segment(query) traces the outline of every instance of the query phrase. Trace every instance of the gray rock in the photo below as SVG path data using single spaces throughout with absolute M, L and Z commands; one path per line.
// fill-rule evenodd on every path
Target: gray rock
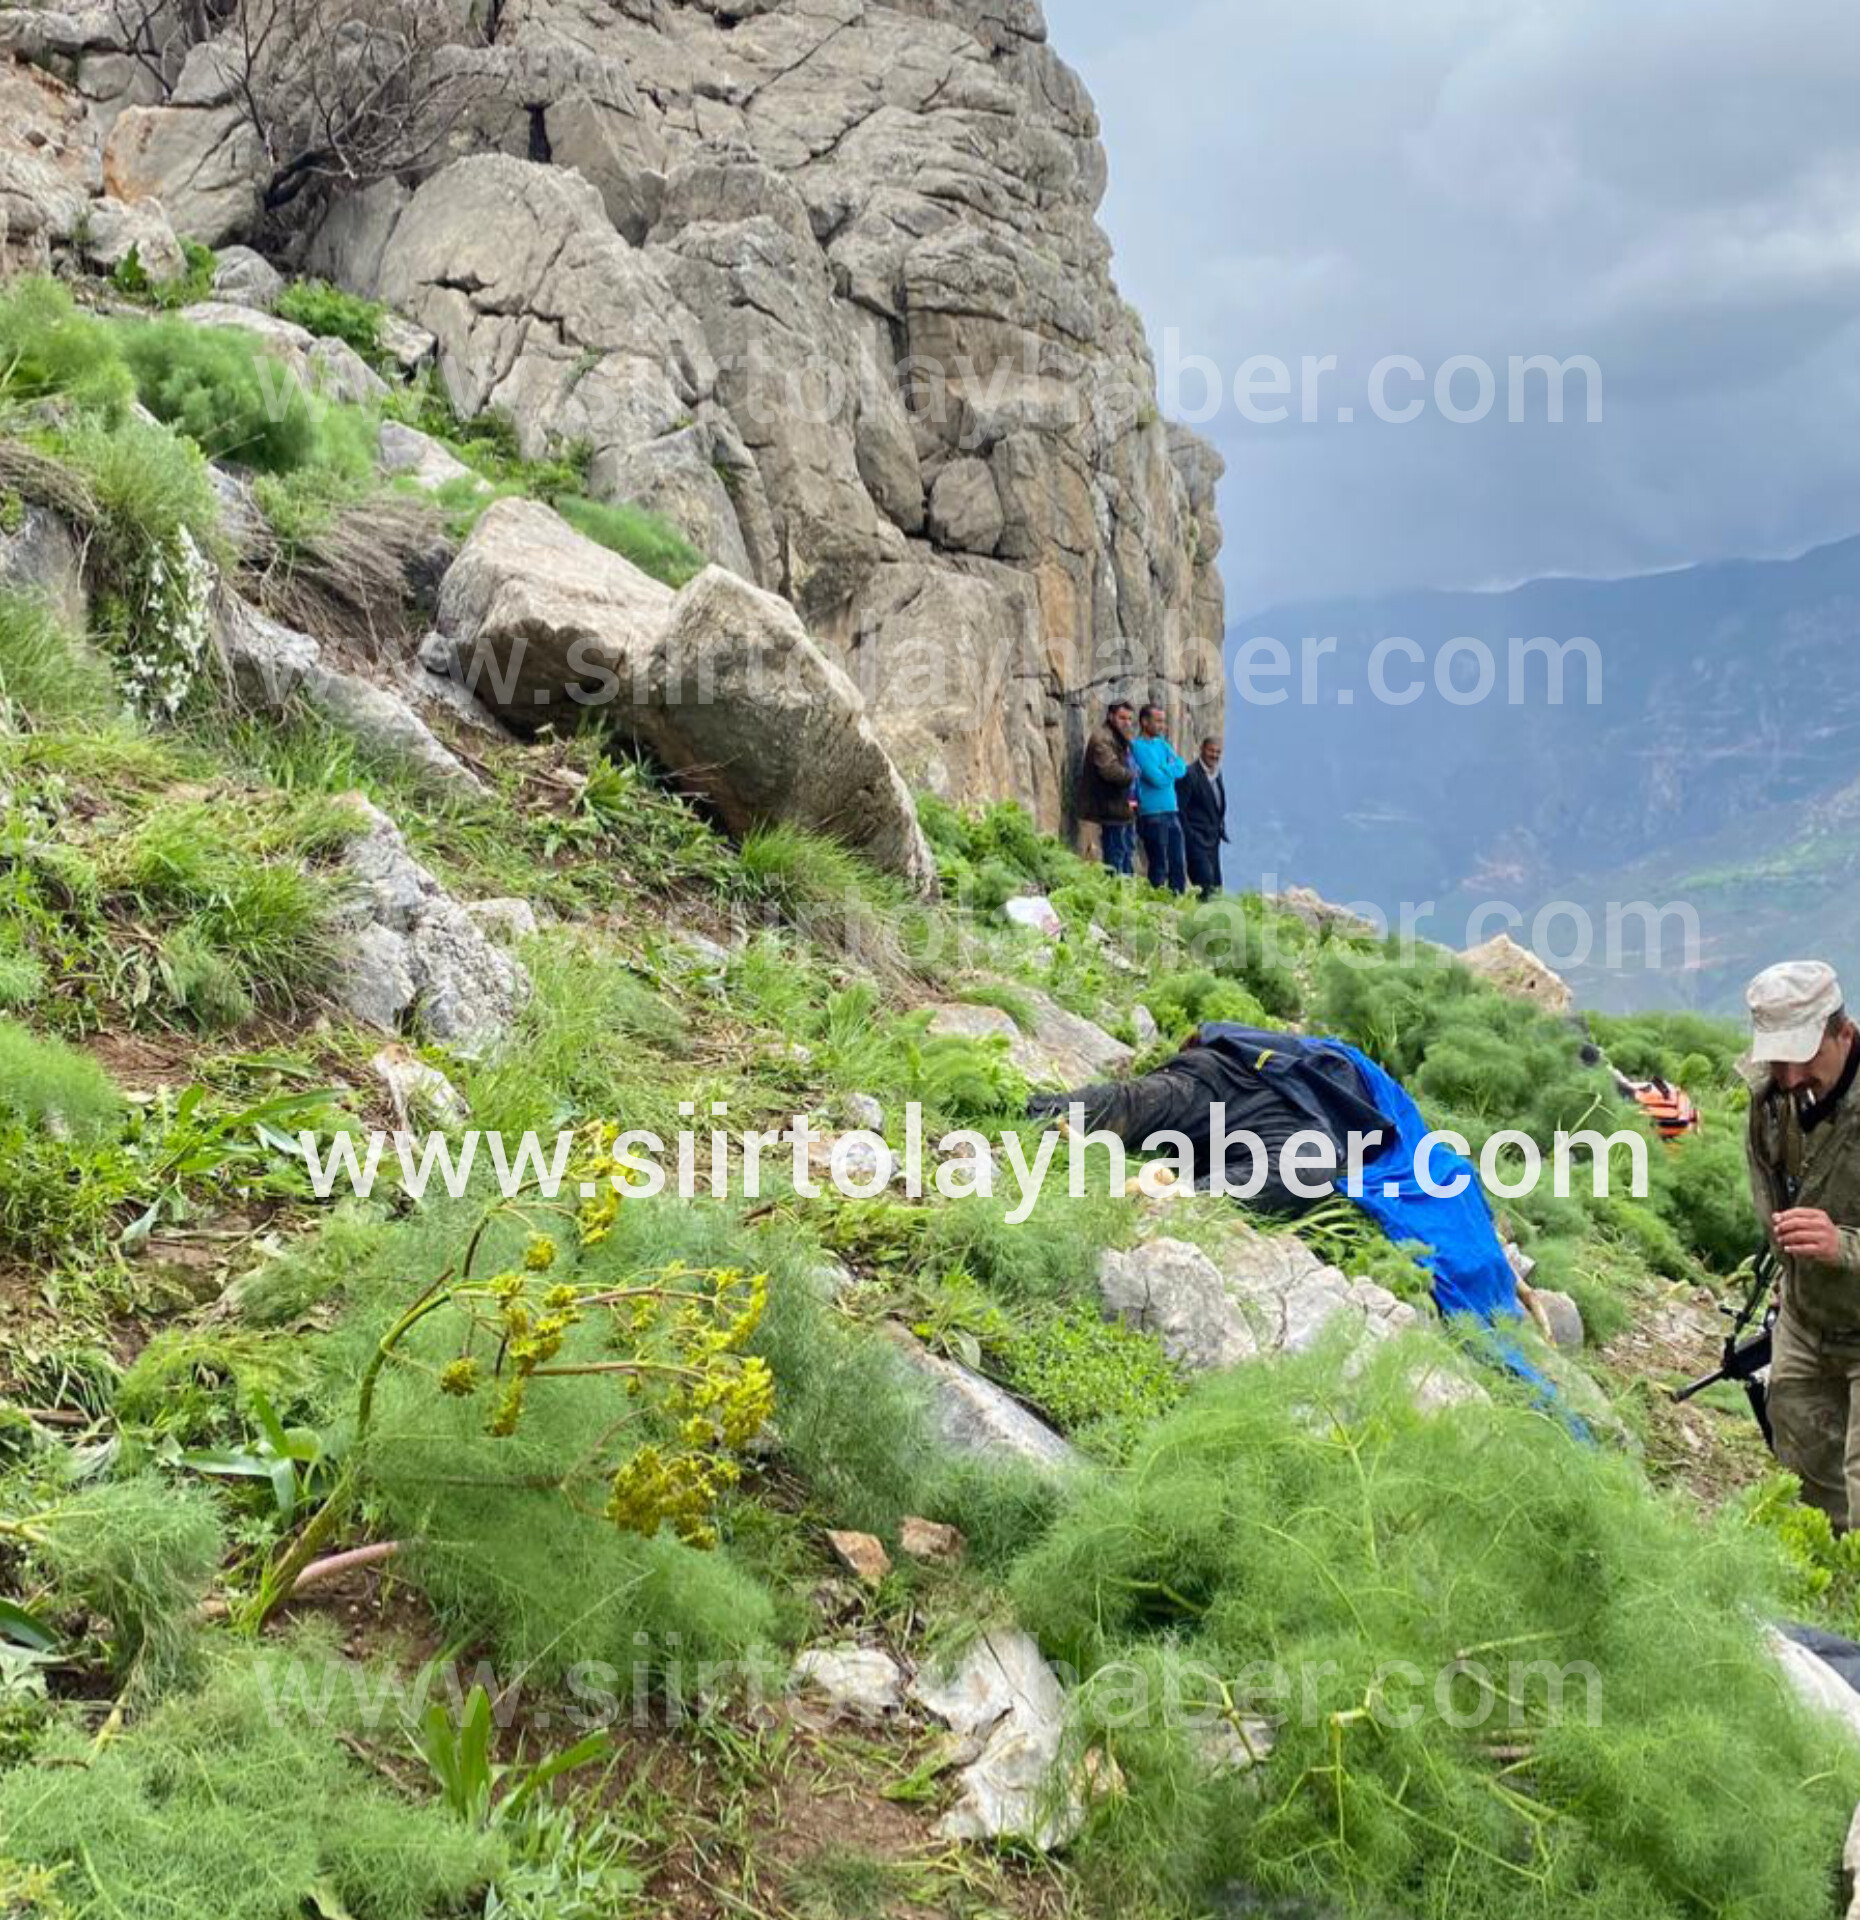
M 370 1062 L 371 1070 L 388 1092 L 398 1130 L 410 1130 L 416 1121 L 455 1127 L 469 1117 L 469 1106 L 449 1079 L 437 1069 L 419 1060 L 404 1046 L 395 1045 L 382 1049 Z
M 513 725 L 531 730 L 548 721 L 567 728 L 587 706 L 610 706 L 631 696 L 636 663 L 666 629 L 674 594 L 620 556 L 584 538 L 552 511 L 534 502 L 509 498 L 495 503 L 481 519 L 444 579 L 439 600 L 439 623 L 453 644 L 455 677 Z
M 1053 941 L 1063 937 L 1064 925 L 1050 900 L 1043 896 L 1023 896 L 1011 898 L 1003 904 L 1004 916 L 1013 924 L 1039 934 L 1044 940 Z
M 533 907 L 526 900 L 511 898 L 486 900 L 466 904 L 465 912 L 491 941 L 512 948 L 521 941 L 536 936 L 539 931 L 539 923 Z
M 629 720 L 633 734 L 664 765 L 707 799 L 733 833 L 782 820 L 840 839 L 920 892 L 935 886 L 935 864 L 902 778 L 873 733 L 856 686 L 813 643 L 788 603 L 712 566 L 678 594 L 666 626 L 640 655 Z
M 731 494 L 720 475 L 714 437 L 706 427 L 696 424 L 627 449 L 608 448 L 597 456 L 590 467 L 590 489 L 597 498 L 634 504 L 671 522 L 702 555 L 747 579 L 755 576 Z
M 439 370 L 453 403 L 467 416 L 500 407 L 516 422 L 524 454 L 535 458 L 573 442 L 586 442 L 596 456 L 660 438 L 684 424 L 713 384 L 715 372 L 697 324 L 669 289 L 656 263 L 616 234 L 595 187 L 574 173 L 490 153 L 453 162 L 418 188 L 382 243 L 378 274 L 364 287 L 437 337 Z M 342 244 L 359 251 L 365 242 L 350 236 Z
M 353 348 L 339 339 L 317 337 L 299 325 L 252 307 L 212 300 L 184 308 L 181 317 L 195 326 L 236 330 L 253 336 L 285 369 L 302 390 L 323 398 L 360 405 L 385 397 L 390 389 Z
M 1101 1258 L 1098 1273 L 1099 1292 L 1105 1315 L 1157 1338 L 1169 1360 L 1185 1370 L 1196 1373 L 1223 1369 L 1260 1356 L 1261 1340 L 1232 1297 L 1222 1273 L 1201 1250 L 1176 1240 L 1158 1239 L 1124 1252 L 1109 1250 Z
M 665 511 L 709 557 L 792 601 L 827 656 L 854 672 L 874 734 L 907 777 L 959 801 L 1015 794 L 1057 828 L 1092 710 L 1111 680 L 1154 688 L 1179 735 L 1217 732 L 1222 696 L 1217 457 L 1191 434 L 1156 419 L 1156 374 L 1138 322 L 1118 297 L 1094 214 L 1107 174 L 1090 97 L 1049 43 L 1032 0 L 923 0 L 869 7 L 842 0 L 742 0 L 671 7 L 658 0 L 510 0 L 491 46 L 460 62 L 484 83 L 429 179 L 338 198 L 307 246 L 308 268 L 390 303 L 437 337 L 440 373 L 460 410 L 507 409 L 531 455 L 587 440 L 608 493 Z M 224 98 L 225 72 L 212 55 L 192 63 L 178 99 Z M 925 477 L 943 489 L 932 516 Z
M 1812 1713 L 1842 1729 L 1849 1741 L 1860 1741 L 1860 1697 L 1827 1662 L 1767 1623 L 1761 1631 L 1791 1692 Z
M 1585 1330 L 1580 1310 L 1573 1298 L 1562 1292 L 1534 1288 L 1529 1290 L 1526 1306 L 1530 1316 L 1553 1346 L 1570 1351 L 1581 1350 L 1585 1343 Z
M 220 302 L 268 311 L 285 288 L 285 277 L 259 253 L 246 246 L 232 246 L 218 252 L 212 287 L 214 299 Z
M 1016 988 L 1028 1000 L 1035 1016 L 1032 1031 L 1024 1033 L 1010 1015 L 995 1007 L 958 1003 L 938 1007 L 931 1021 L 931 1032 L 976 1038 L 1001 1037 L 1007 1041 L 1009 1057 L 1022 1073 L 1039 1085 L 1071 1091 L 1113 1076 L 1134 1059 L 1133 1049 L 1038 991 Z
M 71 634 L 83 634 L 88 623 L 89 601 L 82 568 L 83 550 L 70 528 L 47 508 L 26 504 L 12 532 L 0 526 L 0 580 L 9 590 L 29 594 L 43 602 Z
M 883 1105 L 873 1096 L 861 1093 L 853 1093 L 844 1097 L 842 1104 L 846 1117 L 855 1128 L 883 1134 L 885 1117 Z
M 105 196 L 88 207 L 84 230 L 86 255 L 99 270 L 111 272 L 128 261 L 132 254 L 152 284 L 165 285 L 182 278 L 188 269 L 185 255 L 159 202 L 145 199 L 132 205 Z
M 76 8 L 54 9 L 21 6 L 0 9 L 0 56 L 10 56 L 24 62 L 39 64 L 49 60 L 74 58 L 91 44 L 96 24 L 89 11 Z
M 905 1704 L 905 1676 L 895 1660 L 881 1649 L 850 1647 L 804 1650 L 795 1660 L 789 1681 L 794 1690 L 822 1694 L 834 1710 L 872 1721 L 897 1715 Z
M 935 1829 L 939 1838 L 955 1841 L 1016 1838 L 1048 1851 L 1063 1845 L 1079 1829 L 1083 1812 L 1076 1789 L 1055 1795 L 1054 1772 L 1065 1744 L 1066 1704 L 1062 1688 L 1031 1637 L 1016 1628 L 996 1628 L 985 1634 L 954 1665 L 941 1671 L 920 1672 L 909 1689 L 912 1700 L 981 1750 L 957 1774 L 959 1798 Z
M 412 378 L 433 362 L 438 349 L 435 335 L 390 312 L 382 315 L 377 331 L 377 338 L 381 349 L 407 377 Z
M 253 229 L 260 214 L 259 181 L 266 165 L 258 138 L 241 108 L 233 104 L 197 107 L 169 105 L 127 107 L 114 123 L 104 154 L 104 177 L 110 193 L 122 201 L 159 200 L 174 231 L 209 246 L 217 246 Z
M 361 816 L 366 830 L 344 849 L 339 872 L 352 893 L 340 927 L 345 963 L 338 971 L 336 996 L 349 1013 L 364 1024 L 392 1034 L 414 1023 L 432 1038 L 469 1057 L 487 1052 L 507 1030 L 527 998 L 531 987 L 523 966 L 489 942 L 461 905 L 411 855 L 395 824 L 358 794 L 345 802 Z
M 912 1338 L 900 1333 L 897 1342 L 907 1363 L 929 1384 L 934 1424 L 942 1443 L 954 1451 L 988 1459 L 1018 1461 L 1053 1475 L 1083 1465 L 1082 1457 L 1066 1440 L 1001 1389 L 959 1365 L 933 1353 Z
M 1145 1049 L 1157 1043 L 1161 1037 L 1160 1029 L 1153 1013 L 1145 1005 L 1139 1004 L 1132 1008 L 1131 1021 L 1139 1049 Z
M 1532 1002 L 1555 1014 L 1567 1013 L 1574 1004 L 1574 996 L 1567 983 L 1533 953 L 1502 932 L 1479 947 L 1462 952 L 1458 958 L 1473 974 L 1509 997 Z
M 304 263 L 310 273 L 363 294 L 375 294 L 382 282 L 386 250 L 412 196 L 410 190 L 396 179 L 379 182 L 358 194 L 335 199 L 310 238 Z
M 1324 1264 L 1291 1233 L 1263 1234 L 1243 1225 L 1237 1226 L 1224 1246 L 1218 1262 L 1230 1292 L 1266 1352 L 1295 1354 L 1309 1350 L 1323 1338 L 1334 1316 L 1347 1315 L 1353 1323 L 1353 1330 L 1374 1341 L 1424 1324 L 1419 1313 L 1385 1289 L 1365 1280 L 1349 1281 L 1338 1269 Z
M 476 478 L 474 472 L 438 441 L 425 433 L 388 418 L 381 423 L 378 456 L 380 467 L 389 475 L 406 475 L 422 488 L 432 492 L 455 480 Z
M 952 462 L 940 472 L 930 492 L 928 522 L 931 538 L 943 546 L 985 555 L 994 553 L 1004 530 L 1005 518 L 997 485 L 987 462 L 966 457 Z
M 83 187 L 53 163 L 33 152 L 0 150 L 0 271 L 49 273 L 55 250 L 63 248 L 77 231 L 89 204 Z
M 219 656 L 238 699 L 256 710 L 282 716 L 303 704 L 371 749 L 398 757 L 437 785 L 475 793 L 483 791 L 478 778 L 441 743 L 403 698 L 326 662 L 318 641 L 273 621 L 229 591 L 222 592 L 215 634 Z

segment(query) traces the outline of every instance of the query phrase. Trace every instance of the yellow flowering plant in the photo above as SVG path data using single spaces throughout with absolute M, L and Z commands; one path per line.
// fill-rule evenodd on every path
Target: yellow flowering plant
M 686 1544 L 702 1549 L 717 1545 L 716 1506 L 741 1478 L 743 1455 L 773 1416 L 775 1383 L 766 1362 L 746 1350 L 767 1309 L 768 1276 L 732 1268 L 698 1269 L 676 1264 L 628 1275 L 623 1283 L 574 1281 L 558 1237 L 566 1230 L 583 1251 L 610 1238 L 622 1195 L 602 1178 L 600 1196 L 573 1210 L 529 1196 L 495 1203 L 478 1223 L 458 1268 L 441 1275 L 394 1321 L 372 1354 L 359 1383 L 353 1462 L 361 1457 L 381 1376 L 388 1367 L 426 1374 L 443 1397 L 483 1401 L 486 1432 L 501 1439 L 516 1434 L 536 1383 L 619 1376 L 627 1389 L 625 1411 L 591 1435 L 587 1447 L 546 1486 L 584 1512 L 649 1538 L 668 1525 Z M 299 1574 L 330 1540 L 356 1487 L 353 1463 L 321 1510 L 263 1582 L 252 1616 L 259 1623 L 288 1596 Z M 516 1218 L 532 1229 L 519 1257 L 493 1274 L 477 1271 L 492 1226 Z M 443 1317 L 458 1327 L 454 1357 L 435 1364 L 410 1351 L 409 1335 Z M 576 1169 L 577 1181 L 609 1165 L 614 1130 L 602 1127 L 589 1136 L 590 1161 Z M 599 1340 L 575 1334 L 598 1326 Z

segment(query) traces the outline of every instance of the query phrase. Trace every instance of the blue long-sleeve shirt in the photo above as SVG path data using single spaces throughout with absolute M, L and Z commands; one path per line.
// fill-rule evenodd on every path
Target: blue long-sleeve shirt
M 1165 737 L 1138 737 L 1131 742 L 1131 752 L 1137 772 L 1138 811 L 1141 815 L 1172 814 L 1178 811 L 1176 782 L 1189 769 Z

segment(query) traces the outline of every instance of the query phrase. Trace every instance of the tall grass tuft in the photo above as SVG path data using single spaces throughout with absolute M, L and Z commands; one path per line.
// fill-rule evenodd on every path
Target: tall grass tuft
M 1464 1407 L 1429 1417 L 1414 1409 L 1407 1374 L 1419 1354 L 1397 1341 L 1352 1380 L 1335 1352 L 1214 1378 L 1148 1437 L 1125 1473 L 1090 1485 L 1014 1573 L 1015 1599 L 1046 1651 L 1085 1674 L 1076 1734 L 1116 1760 L 1126 1791 L 1100 1801 L 1074 1854 L 1098 1897 L 1202 1904 L 1223 1887 L 1328 1911 L 1383 1911 L 1512 1920 L 1574 1910 L 1618 1920 L 1694 1920 L 1702 1914 L 1789 1917 L 1827 1911 L 1829 1877 L 1860 1790 L 1860 1758 L 1832 1723 L 1812 1723 L 1780 1680 L 1758 1623 L 1777 1603 L 1775 1564 L 1734 1522 L 1708 1527 L 1649 1492 L 1634 1463 L 1573 1440 L 1524 1404 Z M 1262 1771 L 1220 1772 L 1205 1757 L 1230 1713 L 1276 1720 L 1276 1746 Z

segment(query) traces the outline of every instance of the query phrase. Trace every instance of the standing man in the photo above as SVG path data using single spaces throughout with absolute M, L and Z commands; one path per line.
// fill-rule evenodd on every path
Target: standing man
M 1187 892 L 1186 846 L 1178 808 L 1177 783 L 1188 769 L 1166 737 L 1164 709 L 1152 704 L 1141 709 L 1138 737 L 1131 744 L 1137 772 L 1138 828 L 1144 850 L 1148 878 L 1152 886 L 1165 886 L 1177 895 Z
M 1219 738 L 1203 739 L 1197 760 L 1177 783 L 1178 807 L 1185 839 L 1188 880 L 1206 900 L 1222 890 L 1221 848 L 1228 840 L 1226 793 L 1220 769 L 1223 749 Z
M 1852 1087 L 1860 1066 L 1860 1040 L 1832 968 L 1821 962 L 1790 962 L 1771 968 L 1751 982 L 1746 995 L 1753 1023 L 1753 1048 L 1739 1067 L 1753 1088 L 1747 1143 L 1753 1198 L 1779 1257 L 1778 1299 L 1769 1399 L 1777 1457 L 1801 1481 L 1805 1499 L 1827 1512 L 1837 1533 L 1860 1520 L 1860 1096 Z
M 1080 820 L 1099 825 L 1102 858 L 1104 866 L 1124 876 L 1135 874 L 1135 770 L 1130 749 L 1136 726 L 1134 710 L 1128 701 L 1116 700 L 1108 707 L 1104 723 L 1089 736 L 1079 773 L 1074 806 Z

